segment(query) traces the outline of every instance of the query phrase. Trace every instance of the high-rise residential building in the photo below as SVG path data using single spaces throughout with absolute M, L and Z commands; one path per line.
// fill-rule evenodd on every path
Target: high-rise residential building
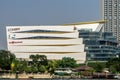
M 104 25 L 104 31 L 107 32 L 113 32 L 113 34 L 117 39 L 117 40 L 120 44 L 120 0 L 100 0 L 101 2 L 101 18 L 104 20 L 106 20 L 106 23 Z

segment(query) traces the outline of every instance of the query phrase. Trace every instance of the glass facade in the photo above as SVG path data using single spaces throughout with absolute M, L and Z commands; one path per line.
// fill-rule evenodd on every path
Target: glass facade
M 117 44 L 116 39 L 111 32 L 106 32 L 100 33 L 102 32 L 97 32 L 87 31 L 89 30 L 85 31 L 86 30 L 82 31 L 84 30 L 79 30 L 79 37 L 82 38 L 83 38 L 83 42 L 85 45 L 85 49 L 87 56 L 86 54 L 87 60 L 94 61 L 105 61 L 116 56 L 117 50 Z
M 71 38 L 62 37 L 58 37 L 46 36 L 33 36 L 35 37 L 30 37 L 18 38 L 11 38 L 15 40 L 16 39 L 17 40 L 18 39 L 22 40 L 20 39 L 73 39 Z
M 60 32 L 62 33 L 66 31 L 60 31 L 50 30 L 30 30 L 26 31 L 20 31 L 15 33 L 41 33 L 41 32 L 43 33 L 50 32 L 48 33 L 52 32 L 50 33 L 57 32 L 57 33 Z M 68 32 L 66 32 L 66 33 L 67 33 Z

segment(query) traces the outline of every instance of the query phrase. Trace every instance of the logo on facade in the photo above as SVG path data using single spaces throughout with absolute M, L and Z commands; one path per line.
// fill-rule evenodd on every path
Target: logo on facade
M 16 35 L 14 34 L 9 34 L 8 37 L 10 39 L 15 39 Z
M 9 28 L 8 31 L 15 31 L 20 30 L 20 28 Z
M 10 41 L 9 44 L 13 44 L 24 43 L 22 41 Z

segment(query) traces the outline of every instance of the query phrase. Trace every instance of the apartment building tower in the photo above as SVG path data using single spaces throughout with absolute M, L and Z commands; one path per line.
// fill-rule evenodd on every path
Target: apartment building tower
M 120 0 L 100 0 L 101 2 L 101 18 L 107 22 L 104 24 L 104 31 L 107 32 L 112 32 L 115 37 L 116 37 L 118 42 L 120 43 Z

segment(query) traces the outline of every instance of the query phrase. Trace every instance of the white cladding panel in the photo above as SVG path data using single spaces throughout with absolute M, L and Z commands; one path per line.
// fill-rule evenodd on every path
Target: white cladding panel
M 56 31 L 69 32 L 73 32 L 74 30 L 74 26 L 7 26 L 6 29 L 7 27 L 7 31 L 12 32 L 26 31 L 33 30 L 43 30 Z
M 71 46 L 9 46 L 9 50 L 11 50 L 13 52 L 84 52 L 84 45 L 73 45 Z
M 60 39 L 62 40 L 58 39 L 54 40 L 55 39 L 50 40 L 52 39 L 41 39 L 31 40 L 27 39 L 21 40 L 9 40 L 8 45 L 22 45 L 20 46 L 25 45 L 73 45 L 77 44 L 75 45 L 79 44 L 83 44 L 83 39 L 81 38 L 77 38 L 79 39 Z
M 99 27 L 100 23 L 96 23 L 92 24 L 88 24 L 76 25 L 75 26 L 77 30 L 84 29 L 91 29 L 92 31 L 96 31 L 97 27 Z
M 17 58 L 21 58 L 21 57 L 25 58 L 29 58 L 29 56 L 34 54 L 35 56 L 37 54 L 42 55 L 46 55 L 47 57 L 47 59 L 56 59 L 54 60 L 62 59 L 64 57 L 70 57 L 75 59 L 75 61 L 76 59 L 78 63 L 84 63 L 86 59 L 86 53 L 84 52 L 80 53 L 65 53 L 61 54 L 51 53 L 53 54 L 49 53 L 16 53 Z
M 78 34 L 80 33 L 76 32 L 73 32 L 75 33 L 9 33 L 8 40 L 10 37 L 10 39 L 14 37 L 15 38 L 22 38 L 33 37 L 37 36 L 46 37 L 57 37 L 70 38 L 78 38 Z

